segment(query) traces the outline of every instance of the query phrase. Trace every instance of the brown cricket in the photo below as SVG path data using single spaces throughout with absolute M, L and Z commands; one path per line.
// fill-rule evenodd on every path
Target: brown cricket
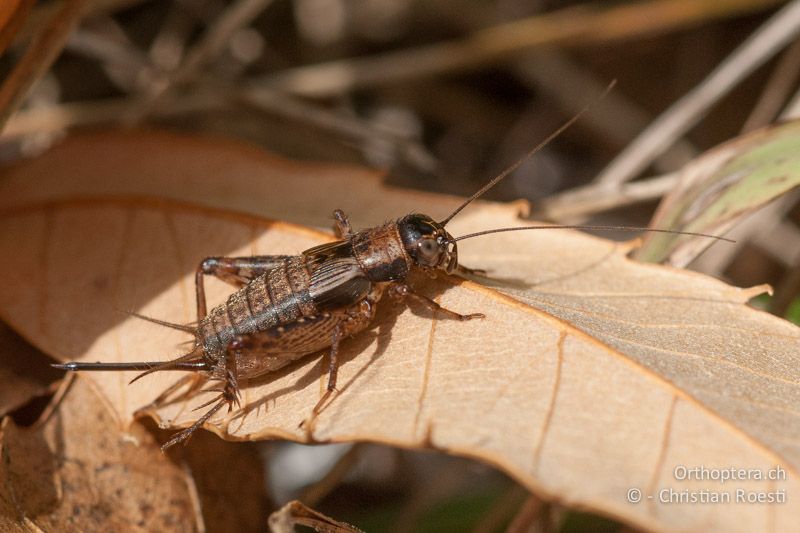
M 643 228 L 608 226 L 533 226 L 493 229 L 453 238 L 445 228 L 447 223 L 469 204 L 513 171 L 580 117 L 581 111 L 516 163 L 498 175 L 439 222 L 424 214 L 411 214 L 381 226 L 354 232 L 341 209 L 334 212 L 337 241 L 314 247 L 294 256 L 210 257 L 203 260 L 196 270 L 197 327 L 170 323 L 136 315 L 156 323 L 191 333 L 195 336 L 194 347 L 189 353 L 168 362 L 103 363 L 71 362 L 52 366 L 71 371 L 144 370 L 135 380 L 155 371 L 174 370 L 202 372 L 212 381 L 220 381 L 221 387 L 209 390 L 220 394 L 200 407 L 213 406 L 192 425 L 174 435 L 161 449 L 183 442 L 225 405 L 230 409 L 239 403 L 241 381 L 273 372 L 302 357 L 329 348 L 328 389 L 311 411 L 314 418 L 336 390 L 339 348 L 342 341 L 368 328 L 375 315 L 377 304 L 385 295 L 398 302 L 412 299 L 449 318 L 467 320 L 484 317 L 482 313 L 462 314 L 442 307 L 432 299 L 416 292 L 405 282 L 413 271 L 440 272 L 447 274 L 476 272 L 458 264 L 457 241 L 491 233 L 540 229 L 587 229 L 664 232 L 729 240 L 721 237 L 696 233 Z M 225 302 L 207 312 L 204 285 L 205 275 L 213 275 L 238 288 Z

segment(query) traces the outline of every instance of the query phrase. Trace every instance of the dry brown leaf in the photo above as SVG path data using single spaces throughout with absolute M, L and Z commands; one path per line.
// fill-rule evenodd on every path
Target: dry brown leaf
M 473 282 L 428 284 L 422 288 L 456 311 L 486 313 L 486 320 L 464 323 L 433 319 L 423 310 L 383 311 L 374 330 L 348 342 L 343 349 L 339 396 L 320 416 L 313 436 L 320 441 L 372 440 L 412 447 L 430 447 L 479 458 L 499 466 L 539 494 L 655 529 L 695 529 L 710 526 L 730 530 L 799 528 L 797 469 L 800 459 L 797 446 L 798 329 L 786 322 L 743 305 L 757 290 L 740 290 L 692 272 L 631 262 L 624 257 L 629 247 L 571 232 L 538 231 L 464 241 L 460 246 L 463 264 L 489 268 L 505 294 Z M 0 251 L 14 251 L 17 262 L 0 267 L 5 290 L 0 294 L 0 313 L 45 350 L 63 359 L 122 361 L 173 357 L 182 335 L 115 313 L 114 308 L 133 309 L 158 318 L 187 322 L 193 320 L 193 270 L 203 255 L 295 253 L 325 239 L 325 235 L 288 225 L 165 202 L 91 200 L 50 204 L 2 212 Z M 321 395 L 326 381 L 322 360 L 311 357 L 244 389 L 244 410 L 214 419 L 213 430 L 231 439 L 305 438 L 298 426 Z M 631 487 L 658 496 L 658 490 L 786 490 L 787 504 L 668 505 L 649 499 L 635 506 L 625 500 Z M 131 373 L 91 374 L 125 422 L 178 378 L 165 372 L 127 386 Z M 735 485 L 674 479 L 675 466 L 767 469 L 778 464 L 788 477 L 779 481 L 737 481 Z M 485 207 L 465 212 L 450 225 L 455 235 L 481 228 L 518 224 L 513 207 Z M 186 426 L 198 415 L 190 409 L 207 399 L 203 396 L 148 410 L 170 427 Z M 209 283 L 211 301 L 220 301 L 229 290 L 221 283 Z
M 379 172 L 356 166 L 298 162 L 268 153 L 256 146 L 235 140 L 179 134 L 163 131 L 110 130 L 72 135 L 62 143 L 40 157 L 5 168 L 0 173 L 0 208 L 33 201 L 120 195 L 144 195 L 168 198 L 243 212 L 316 227 L 331 228 L 333 209 L 343 209 L 356 227 L 372 226 L 413 211 L 430 212 L 438 211 L 442 217 L 460 203 L 461 199 L 423 192 L 388 187 L 381 184 Z
M 135 423 L 124 439 L 117 429 L 118 423 L 106 402 L 88 381 L 79 376 L 53 416 L 39 429 L 18 429 L 8 418 L 3 421 L 0 438 L 0 531 L 194 531 L 198 529 L 195 507 L 184 473 L 161 453 L 152 436 Z

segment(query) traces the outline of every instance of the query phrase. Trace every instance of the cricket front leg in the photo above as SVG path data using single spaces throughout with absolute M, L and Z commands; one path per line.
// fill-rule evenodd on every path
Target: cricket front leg
M 274 255 L 270 256 L 224 257 L 207 257 L 197 267 L 195 276 L 197 305 L 197 321 L 205 317 L 207 313 L 207 306 L 204 285 L 204 275 L 212 275 L 225 282 L 240 288 L 257 277 L 273 269 L 292 256 L 285 255 Z
M 407 285 L 400 283 L 396 283 L 389 287 L 389 294 L 395 301 L 402 302 L 410 298 L 424 305 L 435 312 L 439 312 L 448 317 L 462 321 L 470 320 L 478 318 L 485 318 L 484 314 L 480 313 L 466 314 L 466 315 L 455 312 L 442 306 L 430 298 L 415 292 Z

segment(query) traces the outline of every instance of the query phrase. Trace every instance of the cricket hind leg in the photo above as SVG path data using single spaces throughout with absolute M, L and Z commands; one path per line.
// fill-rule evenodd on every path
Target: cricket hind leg
M 300 423 L 299 427 L 305 429 L 307 439 L 312 440 L 314 425 L 323 408 L 330 404 L 338 391 L 336 387 L 338 375 L 339 362 L 338 358 L 340 343 L 345 336 L 356 334 L 368 326 L 374 318 L 376 313 L 376 305 L 383 293 L 383 288 L 375 287 L 368 297 L 349 309 L 347 313 L 347 319 L 337 324 L 333 329 L 331 335 L 331 344 L 329 353 L 328 380 L 326 391 L 313 408 L 310 417 Z
M 207 381 L 207 372 L 193 372 L 180 378 L 162 392 L 152 401 L 147 405 L 137 410 L 137 413 L 142 413 L 154 410 L 169 405 L 184 401 L 196 394 Z M 175 394 L 175 393 L 185 387 L 182 392 Z
M 203 320 L 207 313 L 207 307 L 204 284 L 205 275 L 212 275 L 227 283 L 240 288 L 257 277 L 275 268 L 292 256 L 280 255 L 271 256 L 223 257 L 208 257 L 202 260 L 196 269 L 195 278 L 197 305 L 197 321 Z
M 175 359 L 154 364 L 132 379 L 129 383 L 129 385 L 148 375 L 155 372 L 169 370 L 191 370 L 197 372 L 207 371 L 211 368 L 209 364 L 205 359 L 203 355 L 202 347 L 198 345 L 190 352 Z
M 294 359 L 294 357 L 283 357 L 280 350 L 288 351 L 288 347 L 281 345 L 282 337 L 290 336 L 292 331 L 302 335 L 306 329 L 324 321 L 320 320 L 277 327 L 268 330 L 238 336 L 229 343 L 222 361 L 211 370 L 209 381 L 221 382 L 221 387 L 202 389 L 202 392 L 217 392 L 217 396 L 195 408 L 197 410 L 214 405 L 189 427 L 178 433 L 162 446 L 162 451 L 178 443 L 185 442 L 215 414 L 227 404 L 229 413 L 235 405 L 241 408 L 241 393 L 239 385 L 239 377 L 252 378 L 273 370 Z M 262 366 L 254 363 L 260 362 Z
M 340 327 L 334 331 L 332 345 L 329 354 L 328 381 L 326 391 L 317 403 L 312 410 L 312 415 L 315 416 L 319 415 L 323 407 L 331 396 L 337 391 L 336 387 L 338 372 L 338 355 L 341 337 Z
M 330 346 L 327 391 L 313 408 L 309 422 L 313 422 L 336 392 L 339 360 L 338 356 L 340 343 L 345 336 L 354 334 L 365 328 L 374 317 L 377 303 L 383 290 L 376 288 L 370 296 L 348 309 L 334 313 L 321 313 L 313 317 L 304 317 L 293 322 L 269 329 L 238 336 L 229 343 L 224 359 L 211 372 L 211 380 L 224 382 L 222 388 L 204 389 L 208 392 L 219 392 L 218 396 L 198 407 L 198 409 L 214 404 L 211 410 L 200 420 L 173 438 L 168 445 L 184 441 L 197 429 L 226 404 L 231 408 L 235 404 L 240 407 L 240 390 L 238 380 L 255 378 L 277 370 L 305 355 L 313 353 Z M 251 407 L 245 406 L 246 411 Z
M 161 446 L 161 450 L 164 451 L 177 444 L 183 442 L 187 442 L 194 432 L 201 427 L 218 411 L 227 403 L 223 398 L 189 427 L 176 434 L 169 440 Z M 219 397 L 208 403 L 210 404 L 219 399 Z
M 219 395 L 193 409 L 197 411 L 213 404 L 214 405 L 189 427 L 176 434 L 160 447 L 164 451 L 176 444 L 188 442 L 193 433 L 199 429 L 223 407 L 227 405 L 229 413 L 234 405 L 241 407 L 241 395 L 236 368 L 236 351 L 240 349 L 235 339 L 228 346 L 222 364 L 214 368 L 211 372 L 210 381 L 219 381 L 223 383 L 220 388 L 204 389 L 200 392 L 218 392 Z

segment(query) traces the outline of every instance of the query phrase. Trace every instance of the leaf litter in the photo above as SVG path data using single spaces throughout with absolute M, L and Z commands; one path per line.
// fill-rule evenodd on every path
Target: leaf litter
M 561 230 L 497 235 L 466 241 L 459 247 L 462 264 L 490 270 L 489 276 L 471 281 L 415 280 L 420 289 L 456 311 L 485 313 L 488 319 L 464 324 L 439 319 L 420 309 L 400 310 L 384 304 L 374 329 L 346 342 L 338 396 L 322 413 L 311 434 L 316 441 L 370 440 L 409 447 L 434 448 L 481 459 L 504 469 L 536 493 L 652 529 L 683 529 L 711 525 L 732 530 L 798 527 L 796 503 L 777 505 L 668 506 L 652 501 L 633 506 L 624 499 L 627 488 L 691 490 L 710 487 L 708 481 L 674 480 L 675 465 L 786 469 L 788 480 L 737 484 L 742 489 L 797 491 L 797 416 L 795 412 L 798 329 L 775 317 L 749 309 L 744 302 L 765 288 L 738 289 L 692 272 L 635 263 L 625 257 L 634 247 Z M 311 166 L 329 194 L 298 196 L 305 165 L 277 161 L 236 145 L 161 133 L 156 144 L 143 133 L 78 136 L 44 157 L 13 168 L 1 184 L 4 223 L 0 232 L 0 249 L 13 246 L 17 267 L 1 273 L 9 290 L 0 294 L 0 311 L 27 339 L 60 359 L 104 360 L 167 359 L 179 354 L 186 336 L 129 318 L 118 310 L 135 310 L 157 318 L 187 322 L 194 320 L 193 270 L 203 256 L 299 252 L 331 236 L 292 225 L 166 201 L 101 198 L 110 194 L 186 194 L 195 203 L 270 214 L 272 209 L 292 220 L 328 226 L 331 209 L 345 206 L 359 227 L 413 210 L 445 214 L 458 200 L 433 195 L 376 189 L 364 175 L 324 182 L 325 168 Z M 311 357 L 245 388 L 245 410 L 215 419 L 211 429 L 228 439 L 307 438 L 298 427 L 325 388 L 324 359 Z M 149 413 L 170 428 L 188 426 L 202 397 L 151 404 L 180 374 L 162 373 L 128 386 L 129 374 L 88 374 L 126 426 L 138 414 Z M 501 206 L 481 202 L 452 221 L 453 234 L 519 223 L 520 204 Z M 220 166 L 235 169 L 223 195 L 215 186 Z M 390 203 L 362 211 L 361 189 Z M 209 280 L 211 303 L 221 301 L 231 288 Z M 53 185 L 26 189 L 26 177 Z M 58 182 L 56 169 L 71 176 Z
M 758 290 L 737 289 L 701 275 L 672 268 L 638 264 L 625 258 L 630 246 L 561 230 L 499 235 L 462 244 L 463 264 L 490 269 L 488 284 L 503 284 L 503 292 L 474 282 L 416 280 L 425 293 L 436 295 L 442 305 L 461 312 L 483 312 L 487 319 L 465 323 L 439 319 L 420 309 L 384 309 L 372 331 L 345 343 L 340 372 L 341 392 L 315 422 L 312 437 L 317 442 L 367 440 L 413 447 L 429 447 L 480 458 L 502 468 L 540 494 L 604 512 L 641 525 L 675 528 L 707 521 L 736 528 L 762 526 L 766 519 L 789 525 L 800 516 L 792 506 L 699 506 L 679 515 L 625 502 L 625 487 L 687 487 L 669 474 L 677 464 L 784 466 L 791 476 L 780 486 L 796 490 L 798 418 L 789 405 L 797 390 L 798 329 L 785 321 L 744 305 Z M 9 286 L 0 300 L 0 313 L 34 343 L 60 359 L 124 361 L 177 355 L 164 352 L 186 340 L 184 335 L 113 312 L 114 305 L 164 319 L 192 321 L 194 267 L 203 256 L 297 252 L 331 237 L 305 228 L 170 202 L 120 199 L 51 203 L 3 212 L 0 250 L 15 249 L 26 270 L 4 268 L 0 274 Z M 324 358 L 309 357 L 281 372 L 255 381 L 244 389 L 243 409 L 214 419 L 210 429 L 230 440 L 255 440 L 274 437 L 304 441 L 307 435 L 298 427 L 322 393 L 325 383 Z M 167 372 L 127 385 L 133 373 L 89 374 L 125 425 L 145 411 L 172 429 L 189 425 L 198 415 L 192 410 L 207 399 L 201 395 L 150 405 L 178 376 Z M 480 228 L 519 223 L 514 206 L 485 206 L 469 211 L 451 224 L 455 236 Z M 210 302 L 220 301 L 230 290 L 221 283 L 209 284 Z M 19 272 L 39 272 L 35 283 Z
M 26 530 L 127 531 L 194 531 L 198 529 L 194 504 L 184 472 L 163 455 L 153 437 L 138 424 L 131 426 L 126 439 L 119 439 L 118 421 L 105 400 L 89 381 L 79 376 L 57 411 L 40 426 L 26 429 L 16 427 L 8 417 L 3 422 L 0 434 L 0 531 Z

